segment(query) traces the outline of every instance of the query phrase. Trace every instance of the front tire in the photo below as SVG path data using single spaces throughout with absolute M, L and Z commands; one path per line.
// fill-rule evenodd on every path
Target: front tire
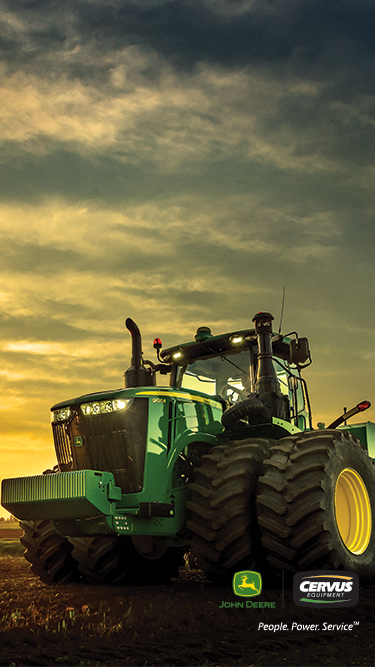
M 283 438 L 271 449 L 269 460 L 265 461 L 265 475 L 259 479 L 258 510 L 258 520 L 262 533 L 262 543 L 267 550 L 269 563 L 278 570 L 286 570 L 291 573 L 306 570 L 340 569 L 355 572 L 359 575 L 362 584 L 370 583 L 375 575 L 375 483 L 374 464 L 359 441 L 343 430 L 319 430 Z
M 31 563 L 31 570 L 40 577 L 43 582 L 50 585 L 55 584 L 67 584 L 79 581 L 80 577 L 77 563 L 72 557 L 71 553 L 73 548 L 67 539 L 62 537 L 57 534 L 49 520 L 41 520 L 39 521 L 21 521 L 19 526 L 23 529 L 24 533 L 20 540 L 22 544 L 26 549 L 24 556 L 27 561 Z
M 209 453 L 202 456 L 201 465 L 194 470 L 194 481 L 190 484 L 191 498 L 186 505 L 192 514 L 186 526 L 194 533 L 190 548 L 196 553 L 199 567 L 205 571 L 207 577 L 213 580 L 227 582 L 236 569 L 257 567 L 263 558 L 259 527 L 256 520 L 256 491 L 258 478 L 263 472 L 263 459 L 267 457 L 270 446 L 276 441 L 260 438 L 233 441 L 226 444 L 214 446 Z
M 179 571 L 179 566 L 183 564 L 183 552 L 180 548 L 164 547 L 155 543 L 151 538 L 134 538 L 123 536 L 100 536 L 102 537 L 70 538 L 70 541 L 74 547 L 72 554 L 79 565 L 79 569 L 89 583 L 100 585 L 136 585 L 164 584 L 169 583 L 172 577 L 178 577 Z

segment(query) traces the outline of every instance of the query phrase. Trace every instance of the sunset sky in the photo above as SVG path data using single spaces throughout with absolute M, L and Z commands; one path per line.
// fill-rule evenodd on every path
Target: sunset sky
M 145 356 L 153 359 L 152 338 L 159 336 L 165 346 L 193 339 L 197 326 L 209 325 L 214 334 L 249 327 L 257 310 L 272 311 L 278 328 L 284 286 L 286 290 L 283 332 L 296 331 L 310 340 L 313 364 L 303 372 L 310 389 L 314 423 L 330 421 L 365 398 L 374 402 L 365 419 L 375 420 L 375 320 L 374 297 L 375 141 L 375 4 L 367 0 L 21 0 L 1 0 L 0 107 L 0 308 L 1 326 L 0 477 L 37 474 L 55 463 L 48 409 L 58 401 L 84 393 L 120 387 L 130 360 L 130 338 L 123 321 L 130 316 L 141 328 Z

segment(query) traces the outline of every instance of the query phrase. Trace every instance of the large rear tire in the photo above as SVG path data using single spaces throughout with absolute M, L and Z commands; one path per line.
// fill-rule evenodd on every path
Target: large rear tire
M 256 519 L 256 492 L 258 476 L 264 473 L 263 459 L 268 457 L 269 448 L 277 441 L 259 438 L 234 441 L 213 447 L 210 452 L 202 456 L 201 465 L 194 470 L 193 481 L 190 485 L 191 497 L 186 506 L 192 513 L 187 525 L 193 534 L 191 548 L 197 555 L 199 567 L 204 570 L 207 576 L 213 580 L 227 582 L 235 571 L 245 567 L 250 569 L 258 566 L 264 558 L 259 529 Z
M 50 585 L 55 584 L 67 584 L 79 581 L 80 575 L 78 569 L 78 565 L 72 557 L 71 553 L 73 548 L 67 539 L 62 537 L 57 534 L 49 520 L 43 520 L 39 521 L 21 521 L 19 526 L 23 529 L 24 533 L 20 540 L 22 544 L 26 549 L 24 556 L 27 561 L 31 563 L 31 570 L 40 577 L 43 582 Z
M 172 577 L 178 577 L 180 565 L 184 565 L 183 550 L 179 548 L 165 547 L 157 544 L 150 538 L 134 538 L 123 536 L 107 536 L 80 538 L 69 538 L 73 548 L 72 554 L 79 565 L 79 569 L 89 583 L 101 585 L 162 584 L 169 583 Z
M 375 475 L 374 464 L 359 441 L 345 431 L 335 430 L 318 430 L 283 438 L 271 449 L 269 460 L 264 461 L 265 473 L 259 480 L 258 509 L 258 520 L 262 533 L 262 542 L 268 553 L 268 561 L 276 569 L 290 572 L 323 569 L 341 569 L 358 573 L 362 584 L 370 583 L 375 575 Z

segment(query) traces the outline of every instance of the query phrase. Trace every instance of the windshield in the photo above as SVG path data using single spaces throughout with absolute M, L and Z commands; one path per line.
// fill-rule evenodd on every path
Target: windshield
M 238 353 L 232 353 L 221 356 L 208 359 L 201 359 L 187 366 L 182 379 L 182 387 L 188 389 L 192 389 L 200 391 L 209 395 L 221 395 L 226 397 L 227 385 L 247 393 L 251 391 L 250 378 L 250 367 L 251 361 L 249 349 Z
M 219 357 L 198 360 L 187 367 L 183 374 L 181 388 L 197 390 L 211 396 L 220 395 L 231 403 L 245 399 L 256 388 L 251 386 L 251 375 L 252 363 L 250 349 L 236 353 L 228 353 Z M 279 392 L 290 396 L 291 390 L 288 379 L 287 362 L 280 363 L 274 359 L 274 366 L 279 383 Z M 304 406 L 301 384 L 297 383 L 299 391 L 299 405 Z

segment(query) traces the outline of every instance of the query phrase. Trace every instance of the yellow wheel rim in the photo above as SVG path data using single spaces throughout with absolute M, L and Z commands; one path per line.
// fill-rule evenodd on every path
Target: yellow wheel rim
M 354 470 L 350 468 L 346 468 L 340 474 L 337 480 L 335 492 L 335 508 L 336 520 L 340 535 L 347 549 L 354 554 L 362 554 L 366 549 L 370 540 L 372 528 L 372 519 L 371 506 L 368 493 L 362 477 Z

